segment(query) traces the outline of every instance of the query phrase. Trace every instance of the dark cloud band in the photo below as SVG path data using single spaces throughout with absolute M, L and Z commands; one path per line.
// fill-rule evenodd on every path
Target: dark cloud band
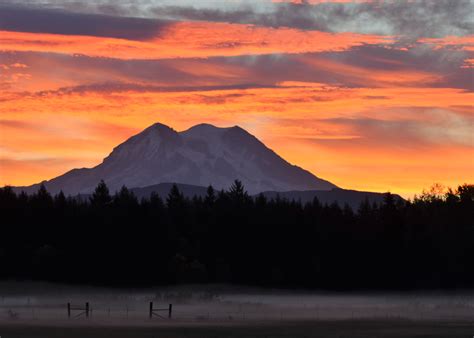
M 154 37 L 159 36 L 161 30 L 169 24 L 168 20 L 156 20 L 140 18 L 122 17 L 116 17 L 107 15 L 95 14 L 85 14 L 68 12 L 61 10 L 37 9 L 30 9 L 23 7 L 0 7 L 0 30 L 16 31 L 21 32 L 45 33 L 71 35 L 82 35 L 121 38 L 135 40 L 146 40 Z
M 465 35 L 472 34 L 474 27 L 473 17 L 474 7 L 474 2 L 467 0 L 429 0 L 407 1 L 395 1 L 360 3 L 321 3 L 316 5 L 284 3 L 275 4 L 271 12 L 260 12 L 248 7 L 240 10 L 228 11 L 221 9 L 198 9 L 191 7 L 172 6 L 162 7 L 156 7 L 152 12 L 156 15 L 160 15 L 179 20 L 193 20 L 222 21 L 238 23 L 245 23 L 277 27 L 290 27 L 308 30 L 318 30 L 336 32 L 350 31 L 358 33 L 396 35 L 408 40 L 423 37 L 440 37 L 452 35 Z
M 0 8 L 0 28 L 20 31 L 107 36 L 143 40 L 155 35 L 171 20 L 184 20 L 241 23 L 273 27 L 288 27 L 306 30 L 318 30 L 332 32 L 349 32 L 399 36 L 402 41 L 408 42 L 423 37 L 462 36 L 471 34 L 474 30 L 474 2 L 470 0 L 417 0 L 377 1 L 362 3 L 327 3 L 311 4 L 277 3 L 271 4 L 269 0 L 264 7 L 259 1 L 242 3 L 234 2 L 232 6 L 227 6 L 225 2 L 212 2 L 212 6 L 203 2 L 192 6 L 190 1 L 177 2 L 173 6 L 171 1 L 153 2 L 142 0 L 132 2 L 101 0 L 93 5 L 89 3 L 45 1 L 34 6 L 28 5 L 22 0 L 5 0 L 9 7 Z

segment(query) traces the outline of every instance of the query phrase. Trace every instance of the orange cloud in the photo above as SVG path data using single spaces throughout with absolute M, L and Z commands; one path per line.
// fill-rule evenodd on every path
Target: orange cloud
M 460 67 L 463 68 L 474 68 L 474 58 L 470 58 L 472 59 L 468 59 L 464 60 L 464 64 Z
M 398 146 L 395 142 L 392 147 L 370 147 L 359 144 L 357 139 L 313 142 L 303 139 L 283 137 L 274 137 L 269 133 L 264 138 L 265 143 L 274 149 L 285 158 L 294 163 L 301 163 L 301 159 L 306 159 L 304 164 L 305 168 L 344 187 L 361 190 L 398 193 L 406 197 L 412 197 L 423 189 L 429 187 L 435 182 L 441 182 L 446 185 L 454 187 L 464 182 L 474 182 L 474 161 L 468 159 L 474 158 L 474 147 L 459 146 L 415 147 Z M 374 140 L 373 145 L 377 144 Z
M 318 83 L 283 82 L 280 88 L 262 88 L 182 92 L 148 92 L 126 91 L 100 92 L 89 91 L 71 92 L 47 92 L 39 94 L 0 94 L 0 109 L 4 123 L 0 125 L 2 132 L 0 143 L 0 183 L 27 184 L 56 176 L 73 167 L 91 166 L 100 162 L 114 146 L 148 125 L 160 121 L 182 131 L 195 123 L 208 122 L 223 126 L 239 124 L 263 140 L 285 158 L 343 187 L 383 191 L 387 190 L 407 194 L 418 191 L 434 182 L 452 185 L 473 179 L 474 163 L 465 160 L 473 157 L 472 136 L 468 130 L 472 123 L 474 94 L 460 89 L 403 87 L 379 88 L 349 88 L 330 86 Z
M 11 64 L 10 67 L 15 68 L 27 68 L 29 67 L 25 64 L 19 63 L 13 63 L 15 64 Z
M 442 78 L 440 75 L 424 71 L 408 70 L 401 71 L 397 70 L 372 69 L 369 71 L 365 68 L 355 66 L 342 63 L 327 59 L 303 56 L 299 56 L 298 60 L 317 69 L 330 72 L 335 75 L 338 75 L 355 84 L 365 86 L 383 87 L 404 86 L 411 87 L 421 85 L 433 84 L 440 81 Z
M 474 35 L 470 35 L 466 36 L 450 36 L 442 38 L 427 38 L 421 39 L 417 42 L 428 44 L 432 44 L 436 49 L 445 48 L 457 49 L 469 51 L 474 51 Z
M 100 37 L 0 31 L 0 50 L 7 51 L 27 51 L 50 52 L 70 54 L 82 54 L 99 57 L 108 57 L 124 59 L 155 59 L 197 57 L 250 55 L 284 53 L 299 53 L 329 51 L 340 51 L 365 44 L 382 44 L 394 42 L 391 37 L 350 33 L 331 33 L 316 31 L 305 31 L 289 28 L 273 28 L 242 24 L 198 22 L 179 22 L 171 25 L 152 40 L 142 41 Z
M 119 142 L 130 135 L 136 133 L 137 129 L 106 122 L 94 121 L 85 118 L 51 114 L 33 117 L 30 115 L 19 118 L 17 114 L 11 114 L 12 119 L 0 120 L 1 137 L 0 142 L 0 185 L 10 184 L 15 185 L 31 184 L 31 182 L 51 178 L 76 167 L 94 166 L 100 158 Z
M 37 159 L 19 160 L 6 157 L 0 155 L 0 186 L 13 185 L 22 186 L 31 184 L 32 179 L 42 178 L 39 180 L 55 177 L 58 172 L 63 173 L 68 171 L 72 168 L 88 166 L 92 166 L 96 161 L 85 158 L 63 159 L 65 158 L 51 158 Z M 36 173 L 33 176 L 32 173 Z
M 138 41 L 114 38 L 0 31 L 0 50 L 47 52 L 43 54 L 20 53 L 24 60 L 12 52 L 0 67 L 0 184 L 30 184 L 56 176 L 74 167 L 92 166 L 98 163 L 119 143 L 157 120 L 181 131 L 197 123 L 207 122 L 222 126 L 239 124 L 263 140 L 285 158 L 343 187 L 349 188 L 412 194 L 435 182 L 451 185 L 473 181 L 474 166 L 473 159 L 472 128 L 474 94 L 464 89 L 446 88 L 441 72 L 421 70 L 400 60 L 370 58 L 378 65 L 368 67 L 366 61 L 351 65 L 338 60 L 344 59 L 304 55 L 309 52 L 342 51 L 361 45 L 393 43 L 393 38 L 349 33 L 330 33 L 239 24 L 200 22 L 183 22 L 170 25 L 152 40 Z M 472 47 L 472 37 L 425 39 L 422 43 L 467 50 Z M 261 63 L 281 56 L 231 59 L 202 59 L 217 56 L 253 55 L 289 53 L 297 54 L 282 60 L 277 68 Z M 163 59 L 159 62 L 141 61 L 122 61 L 132 59 Z M 100 58 L 66 57 L 59 54 L 95 56 Z M 466 59 L 463 68 L 472 67 L 472 59 Z

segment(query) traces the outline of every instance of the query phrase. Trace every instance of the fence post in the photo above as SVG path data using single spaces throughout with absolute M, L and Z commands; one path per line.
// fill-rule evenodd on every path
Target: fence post
M 150 302 L 149 305 L 149 317 L 151 320 L 153 313 L 153 302 Z
M 169 314 L 168 318 L 170 318 L 171 320 L 172 314 L 172 304 L 169 304 Z
M 85 313 L 87 319 L 89 316 L 89 302 L 86 302 L 85 307 Z
M 67 308 L 68 318 L 72 317 L 71 316 L 71 307 L 70 303 L 67 303 Z

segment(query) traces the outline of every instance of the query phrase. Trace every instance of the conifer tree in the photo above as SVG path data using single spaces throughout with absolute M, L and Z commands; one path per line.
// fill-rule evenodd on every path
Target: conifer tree
M 245 190 L 243 185 L 241 181 L 236 179 L 229 189 L 229 196 L 232 202 L 239 204 L 240 204 L 244 203 L 247 198 L 249 197 L 246 191 Z
M 90 202 L 92 206 L 97 207 L 103 207 L 111 203 L 112 199 L 110 195 L 109 190 L 104 180 L 101 180 L 97 186 L 94 192 L 90 198 Z
M 168 208 L 171 209 L 175 210 L 183 208 L 185 200 L 184 196 L 176 184 L 173 184 L 171 189 L 166 200 Z
M 216 198 L 215 191 L 211 184 L 207 189 L 206 195 L 204 199 L 204 202 L 207 207 L 210 207 L 214 205 Z

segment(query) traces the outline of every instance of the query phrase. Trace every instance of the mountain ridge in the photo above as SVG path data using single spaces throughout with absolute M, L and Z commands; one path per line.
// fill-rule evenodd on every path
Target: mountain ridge
M 114 193 L 123 185 L 133 188 L 145 187 L 161 183 L 174 182 L 184 184 L 203 186 L 213 185 L 217 190 L 228 188 L 235 179 L 240 179 L 252 195 L 264 191 L 317 190 L 330 190 L 338 186 L 316 176 L 308 171 L 286 161 L 257 138 L 239 126 L 225 127 L 217 127 L 211 124 L 202 123 L 179 132 L 168 126 L 161 123 L 154 123 L 139 133 L 132 136 L 117 146 L 96 167 L 73 169 L 51 180 L 42 182 L 50 192 L 56 193 L 62 190 L 66 195 L 86 194 L 92 192 L 99 181 L 103 179 Z M 30 193 L 36 191 L 40 183 L 25 187 L 15 188 Z
M 327 204 L 338 203 L 339 206 L 349 205 L 355 212 L 363 202 L 381 204 L 384 200 L 386 193 L 361 191 L 348 189 L 335 188 L 330 190 L 315 190 L 293 191 L 284 191 L 280 192 L 272 191 L 264 191 L 251 196 L 255 198 L 261 194 L 269 200 L 279 198 L 299 202 L 303 204 L 311 203 L 316 197 L 322 205 Z M 156 185 L 146 187 L 130 189 L 138 199 L 146 198 L 150 198 L 151 194 L 155 193 L 165 200 L 169 193 L 174 183 L 161 183 Z M 200 197 L 204 197 L 207 193 L 207 187 L 182 184 L 176 184 L 181 193 L 187 198 Z M 396 194 L 391 195 L 397 200 L 404 201 L 402 197 Z
M 266 191 L 251 195 L 249 196 L 256 199 L 261 194 L 269 200 L 274 200 L 278 198 L 285 200 L 299 202 L 303 205 L 310 203 L 316 198 L 322 205 L 336 203 L 341 207 L 348 206 L 357 212 L 362 202 L 366 202 L 379 205 L 383 203 L 387 193 L 361 191 L 348 189 L 335 188 L 331 190 L 284 191 L 282 192 L 270 191 Z M 206 196 L 208 187 L 184 184 L 166 182 L 150 186 L 137 188 L 128 189 L 136 196 L 138 200 L 149 199 L 153 194 L 157 194 L 165 202 L 172 188 L 175 184 L 185 198 L 191 199 L 195 197 L 199 197 L 203 198 Z M 84 194 L 75 197 L 88 200 L 91 196 L 91 194 Z M 391 194 L 395 200 L 403 201 L 404 199 L 397 194 Z M 216 195 L 219 192 L 215 191 Z

